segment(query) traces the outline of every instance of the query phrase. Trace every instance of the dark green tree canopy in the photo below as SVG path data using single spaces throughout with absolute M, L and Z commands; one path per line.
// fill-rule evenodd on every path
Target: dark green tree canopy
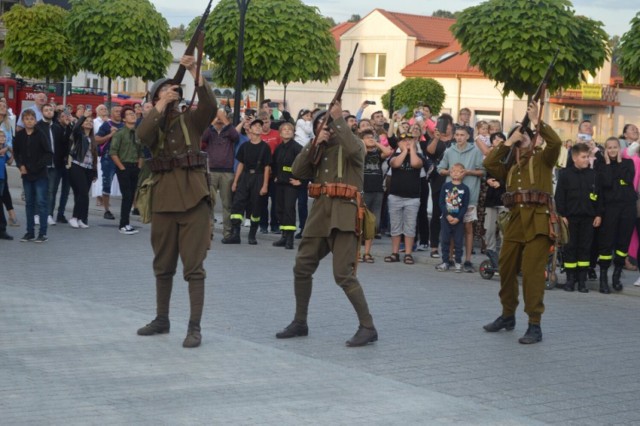
M 244 52 L 243 88 L 253 85 L 261 86 L 271 81 L 283 84 L 294 82 L 327 81 L 338 72 L 337 53 L 328 21 L 320 15 L 317 8 L 306 5 L 299 0 L 252 0 L 247 11 Z M 216 64 L 213 75 L 214 80 L 221 84 L 233 85 L 235 81 L 239 26 L 239 12 L 236 0 L 221 0 L 210 14 L 206 26 L 205 52 Z
M 504 84 L 503 96 L 513 92 L 520 97 L 533 94 L 540 83 L 555 52 L 559 49 L 558 60 L 548 88 L 551 92 L 563 87 L 578 86 L 584 79 L 584 72 L 594 75 L 603 64 L 610 52 L 607 35 L 603 29 L 603 23 L 581 16 L 576 16 L 569 0 L 488 0 L 479 5 L 465 9 L 459 15 L 451 30 L 463 49 L 469 53 L 470 64 L 479 68 L 488 78 Z
M 385 93 L 382 97 L 383 108 L 388 110 L 390 106 L 390 94 L 392 89 L 394 92 L 394 109 L 398 110 L 403 106 L 410 108 L 406 115 L 408 118 L 412 113 L 414 108 L 420 103 L 426 104 L 430 106 L 432 115 L 439 114 L 445 99 L 445 91 L 443 86 L 436 80 L 429 78 L 408 78 Z
M 68 21 L 69 31 L 74 35 L 72 41 L 78 52 L 79 63 L 81 68 L 112 79 L 119 77 L 124 78 L 139 77 L 145 80 L 154 80 L 164 76 L 172 58 L 169 48 L 170 44 L 168 23 L 148 0 L 71 0 L 72 8 Z
M 623 35 L 618 46 L 618 63 L 619 69 L 624 79 L 625 83 L 635 85 L 640 85 L 640 11 L 631 21 L 631 29 Z
M 66 75 L 73 75 L 79 69 L 74 58 L 75 53 L 70 45 L 64 23 L 68 15 L 67 11 L 57 6 L 37 4 L 29 9 L 17 4 L 8 12 L 1 16 L 8 30 L 2 55 L 13 71 L 24 77 L 61 79 Z

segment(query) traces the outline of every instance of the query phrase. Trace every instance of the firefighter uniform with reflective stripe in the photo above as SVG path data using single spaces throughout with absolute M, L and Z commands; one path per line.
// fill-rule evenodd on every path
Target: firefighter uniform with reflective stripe
M 602 216 L 601 207 L 599 179 L 595 170 L 590 168 L 578 169 L 573 165 L 560 172 L 556 189 L 555 198 L 558 213 L 568 219 L 569 233 L 569 243 L 563 248 L 564 267 L 567 272 L 586 270 L 590 267 L 590 253 L 594 232 L 593 224 L 595 217 Z
M 613 260 L 614 264 L 623 267 L 624 263 L 635 224 L 637 214 L 636 203 L 637 196 L 633 188 L 633 182 L 635 170 L 633 160 L 624 159 L 619 163 L 612 159 L 610 164 L 602 166 L 599 171 L 604 208 L 604 212 L 599 241 L 599 255 L 598 262 L 601 268 L 608 268 Z
M 288 231 L 295 232 L 297 228 L 296 225 L 296 206 L 298 195 L 298 186 L 291 185 L 290 180 L 295 178 L 291 172 L 293 163 L 295 159 L 302 150 L 302 146 L 292 139 L 288 141 L 284 141 L 275 149 L 272 166 L 273 174 L 275 175 L 276 191 L 276 209 L 281 231 Z
M 260 221 L 261 207 L 261 198 L 260 191 L 264 184 L 265 167 L 269 167 L 271 160 L 271 152 L 269 147 L 266 142 L 262 141 L 256 144 L 249 142 L 242 145 L 239 150 L 237 156 L 237 160 L 243 165 L 243 169 L 238 181 L 236 190 L 234 194 L 230 218 L 237 225 L 238 221 L 242 221 L 244 212 L 249 211 L 251 223 L 255 228 Z

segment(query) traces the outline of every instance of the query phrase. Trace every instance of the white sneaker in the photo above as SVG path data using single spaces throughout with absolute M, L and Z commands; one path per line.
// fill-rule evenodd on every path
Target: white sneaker
M 40 220 L 39 215 L 35 215 L 34 218 L 35 225 L 40 225 Z
M 455 272 L 457 273 L 461 273 L 462 271 L 462 264 L 458 263 L 455 263 Z
M 250 219 L 246 218 L 243 224 L 243 227 L 250 227 L 251 224 Z
M 72 217 L 68 222 L 71 227 L 75 229 L 78 229 L 79 227 L 78 219 L 74 217 Z
M 84 229 L 89 228 L 89 225 L 85 224 L 83 221 L 79 220 L 78 219 L 77 223 L 79 227 L 79 228 Z
M 416 249 L 416 251 L 426 251 L 430 250 L 430 246 L 426 244 L 420 244 Z
M 56 224 L 56 221 L 54 219 L 50 214 L 47 219 L 47 221 L 48 225 L 53 226 L 57 225 Z
M 445 262 L 442 263 L 436 266 L 436 270 L 441 272 L 445 272 L 449 270 L 449 264 Z
M 127 235 L 133 235 L 138 233 L 139 231 L 128 225 L 125 226 L 120 228 L 119 231 L 121 233 Z
M 634 283 L 633 285 L 639 287 L 640 287 L 640 276 Z

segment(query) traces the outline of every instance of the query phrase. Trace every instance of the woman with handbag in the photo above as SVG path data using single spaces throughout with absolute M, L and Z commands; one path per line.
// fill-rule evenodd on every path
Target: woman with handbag
M 68 168 L 70 184 L 74 195 L 74 203 L 73 216 L 69 221 L 69 225 L 73 228 L 88 228 L 88 220 L 89 192 L 92 184 L 97 178 L 97 162 L 98 154 L 93 132 L 93 122 L 91 119 L 92 114 L 90 110 L 85 110 L 84 114 L 75 124 L 72 131 L 72 145 L 70 151 Z

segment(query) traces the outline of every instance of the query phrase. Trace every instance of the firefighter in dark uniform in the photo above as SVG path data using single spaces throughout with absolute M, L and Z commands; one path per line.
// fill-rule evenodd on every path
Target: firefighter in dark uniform
M 549 221 L 550 213 L 548 204 L 552 196 L 552 173 L 563 143 L 548 124 L 541 122 L 539 136 L 547 143 L 544 148 L 531 141 L 540 142 L 540 137 L 533 139 L 533 133 L 529 130 L 523 134 L 517 130 L 512 132 L 507 141 L 503 143 L 489 153 L 483 163 L 488 173 L 500 180 L 506 182 L 505 206 L 510 209 L 510 217 L 506 226 L 499 258 L 499 266 L 501 285 L 499 294 L 502 306 L 502 315 L 493 322 L 484 326 L 485 331 L 496 332 L 502 329 L 513 330 L 515 326 L 515 313 L 518 303 L 518 272 L 522 270 L 523 278 L 522 282 L 525 311 L 529 317 L 529 325 L 525 334 L 518 342 L 525 344 L 535 343 L 543 340 L 540 324 L 544 306 L 543 300 L 545 284 L 545 273 L 549 249 L 553 242 L 549 236 Z M 515 163 L 510 168 L 502 162 L 514 144 L 520 142 L 520 147 L 516 148 Z M 534 103 L 530 103 L 527 114 L 534 126 L 538 123 L 538 106 Z
M 229 244 L 240 244 L 240 230 L 245 210 L 250 213 L 250 229 L 247 242 L 251 245 L 257 245 L 256 235 L 260 221 L 262 199 L 268 192 L 268 185 L 270 173 L 271 152 L 267 143 L 261 139 L 263 120 L 256 119 L 251 122 L 249 129 L 249 142 L 244 144 L 240 147 L 236 157 L 239 163 L 232 183 L 233 201 L 230 218 L 232 225 L 232 231 Z
M 578 282 L 578 291 L 582 293 L 588 293 L 586 286 L 587 273 L 590 265 L 590 255 L 594 233 L 594 228 L 598 228 L 601 223 L 601 212 L 600 189 L 596 171 L 589 167 L 589 159 L 590 147 L 584 143 L 577 143 L 571 149 L 572 165 L 567 167 L 560 173 L 556 189 L 555 198 L 558 213 L 562 216 L 569 229 L 569 241 L 563 249 L 564 266 L 567 278 L 564 288 L 565 291 L 574 291 L 576 282 Z
M 285 122 L 280 125 L 279 131 L 283 142 L 275 148 L 272 164 L 272 169 L 275 176 L 276 194 L 276 209 L 280 224 L 281 235 L 280 239 L 272 244 L 276 247 L 284 247 L 287 249 L 294 249 L 294 237 L 296 229 L 296 207 L 298 196 L 298 189 L 301 185 L 301 181 L 295 178 L 291 172 L 293 163 L 295 159 L 302 150 L 302 146 L 293 139 L 294 133 L 294 127 L 291 123 Z
M 296 308 L 294 319 L 285 329 L 276 334 L 276 338 L 290 338 L 308 335 L 307 316 L 312 289 L 312 277 L 322 259 L 332 252 L 334 280 L 343 290 L 356 311 L 360 325 L 354 336 L 345 343 L 351 347 L 362 346 L 375 342 L 378 338 L 363 290 L 356 276 L 357 247 L 358 243 L 357 215 L 359 194 L 363 189 L 365 146 L 352 132 L 343 117 L 341 105 L 337 102 L 329 112 L 332 121 L 322 129 L 322 115 L 327 112 L 319 112 L 314 119 L 314 130 L 322 147 L 318 165 L 313 164 L 315 149 L 311 144 L 304 148 L 293 163 L 292 174 L 300 179 L 313 179 L 313 183 L 309 185 L 309 196 L 315 199 L 308 217 L 299 246 L 293 271 Z
M 153 267 L 156 281 L 157 316 L 152 322 L 138 330 L 138 335 L 150 335 L 168 333 L 170 328 L 169 309 L 173 280 L 179 255 L 183 264 L 183 276 L 189 287 L 190 307 L 190 316 L 187 335 L 183 342 L 183 347 L 198 347 L 201 342 L 200 324 L 204 300 L 204 283 L 206 275 L 203 265 L 210 241 L 210 232 L 203 232 L 210 228 L 210 193 L 207 180 L 206 153 L 199 152 L 199 140 L 217 111 L 215 96 L 201 76 L 196 90 L 199 100 L 197 109 L 180 114 L 177 107 L 181 97 L 181 90 L 168 79 L 161 79 L 154 83 L 148 95 L 155 106 L 142 121 L 137 129 L 137 134 L 143 144 L 149 148 L 154 157 L 148 162 L 154 178 L 152 193 L 151 243 L 154 253 Z M 196 79 L 196 69 L 194 57 L 185 55 L 180 62 Z
M 606 294 L 610 293 L 607 276 L 608 269 L 613 261 L 614 267 L 612 278 L 612 286 L 614 290 L 621 291 L 623 287 L 620 280 L 625 260 L 628 255 L 628 248 L 634 229 L 637 213 L 636 202 L 637 196 L 633 186 L 635 168 L 632 160 L 621 158 L 621 151 L 619 139 L 611 136 L 605 143 L 604 166 L 600 167 L 600 180 L 602 191 L 604 210 L 602 225 L 600 229 L 599 249 L 600 281 L 600 292 Z

